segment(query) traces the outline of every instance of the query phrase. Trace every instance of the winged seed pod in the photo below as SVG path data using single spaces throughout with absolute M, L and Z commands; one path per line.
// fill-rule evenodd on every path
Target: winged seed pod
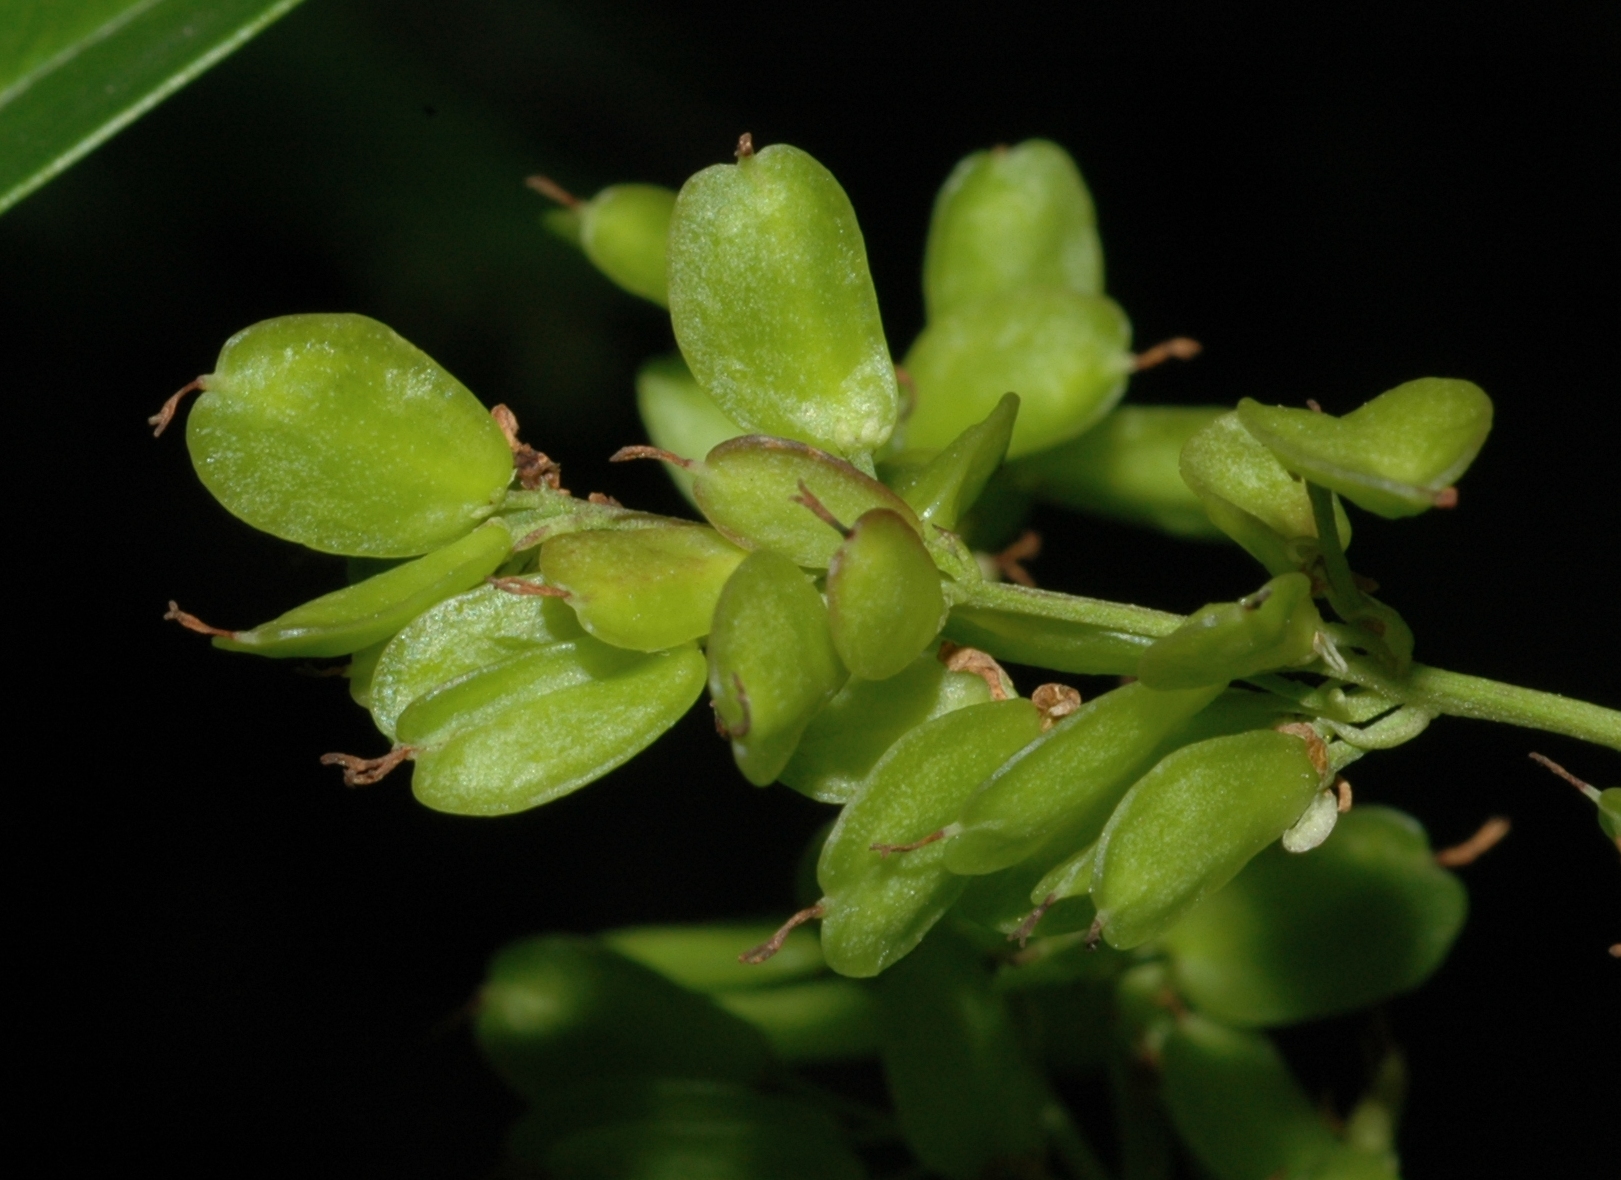
M 669 231 L 670 312 L 678 343 L 696 379 L 726 415 L 750 430 L 803 440 L 852 458 L 872 454 L 890 437 L 900 398 L 859 228 L 847 196 L 831 174 L 807 153 L 787 145 L 773 145 L 756 153 L 745 136 L 736 164 L 711 166 L 689 179 L 679 194 Z

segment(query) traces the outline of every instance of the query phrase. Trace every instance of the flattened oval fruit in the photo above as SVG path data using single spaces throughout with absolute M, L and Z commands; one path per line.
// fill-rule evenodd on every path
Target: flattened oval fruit
M 213 639 L 216 647 L 280 658 L 291 657 L 316 658 L 348 654 L 385 640 L 431 606 L 480 582 L 497 568 L 511 551 L 512 536 L 501 522 L 491 522 L 438 551 L 394 567 L 302 605 L 260 626 Z
M 392 738 L 398 717 L 413 701 L 440 686 L 486 667 L 560 641 L 578 639 L 583 633 L 572 610 L 558 598 L 515 594 L 488 585 L 445 600 L 421 614 L 391 639 L 378 658 L 370 683 L 370 708 L 379 730 Z
M 880 681 L 901 672 L 934 640 L 944 619 L 945 604 L 940 575 L 915 529 L 892 511 L 875 508 L 858 519 L 835 554 L 828 571 L 826 589 L 831 637 L 841 660 L 854 676 Z
M 921 529 L 910 506 L 886 486 L 832 454 L 790 440 L 754 435 L 729 440 L 712 449 L 702 463 L 693 467 L 695 496 L 706 517 L 724 536 L 748 548 L 772 550 L 802 566 L 826 569 L 839 545 L 841 536 L 802 503 L 801 483 L 838 520 L 851 522 L 873 508 L 889 508 L 915 529 Z
M 811 719 L 848 677 L 831 643 L 826 606 L 810 581 L 792 561 L 768 550 L 751 554 L 732 574 L 717 605 L 708 646 L 708 681 L 718 720 L 730 734 L 734 756 L 745 777 L 758 786 L 770 785 L 782 771 Z
M 471 392 L 422 352 L 376 320 L 349 313 L 286 316 L 254 324 L 228 340 L 187 421 L 187 446 L 201 481 L 228 510 L 256 528 L 321 551 L 358 556 L 398 557 L 426 553 L 470 531 L 501 499 L 512 476 L 511 452 L 500 429 Z
M 698 381 L 727 415 L 752 430 L 807 440 L 849 456 L 873 452 L 889 438 L 899 405 L 898 390 L 859 227 L 847 196 L 828 170 L 797 147 L 776 145 L 740 155 L 736 165 L 713 165 L 690 178 L 680 192 L 669 229 L 669 305 L 676 338 Z
M 1322 787 L 1322 773 L 1311 757 L 1306 740 L 1287 732 L 1259 731 L 1198 742 L 1170 753 L 1131 787 L 1105 825 L 1094 857 L 1091 892 L 1104 938 L 1117 949 L 1130 949 L 1163 932 L 1204 897 L 1219 889 L 1300 817 Z
M 1236 411 L 1248 431 L 1267 446 L 1291 472 L 1337 492 L 1370 512 L 1389 518 L 1405 517 L 1451 502 L 1447 494 L 1478 453 L 1491 427 L 1494 409 L 1488 396 L 1474 383 L 1456 379 L 1422 378 L 1396 386 L 1340 418 L 1304 409 L 1263 405 L 1246 397 Z
M 923 282 L 926 310 L 931 319 L 986 297 L 1038 286 L 1058 287 L 1089 295 L 1103 293 L 1103 264 L 1092 199 L 1073 160 L 1063 148 L 1049 141 L 1033 138 L 1011 148 L 999 147 L 969 155 L 954 168 L 935 200 L 925 252 Z
M 944 448 L 965 429 L 986 417 L 1006 392 L 1013 391 L 1022 399 L 1008 452 L 1009 459 L 1051 447 L 1082 433 L 1105 415 L 1121 397 L 1135 360 L 1130 352 L 1130 325 L 1121 309 L 1105 296 L 1086 296 L 1054 288 L 1040 288 L 1001 296 L 959 309 L 930 323 L 905 358 L 904 367 L 916 383 L 918 404 L 904 427 L 907 448 Z
M 747 554 L 714 530 L 698 525 L 674 522 L 635 530 L 599 530 L 564 534 L 542 544 L 539 569 L 549 583 L 568 591 L 582 627 L 598 638 L 616 646 L 643 651 L 659 651 L 707 635 L 723 585 Z
M 1466 892 L 1456 875 L 1436 864 L 1423 829 L 1408 815 L 1385 807 L 1359 806 L 1341 817 L 1328 841 L 1310 852 L 1295 855 L 1276 845 L 1263 850 L 1232 882 L 1193 909 L 1164 936 L 1179 991 L 1204 1013 L 1237 1026 L 1277 1026 L 1325 1017 L 1376 1003 L 1420 985 L 1440 964 L 1462 926 L 1467 906 Z
M 636 659 L 622 672 L 557 691 L 518 698 L 489 716 L 488 723 L 460 732 L 443 744 L 416 753 L 412 790 L 422 803 L 437 810 L 466 815 L 500 815 L 525 810 L 551 801 L 595 780 L 636 755 L 679 719 L 703 690 L 705 663 L 694 645 Z

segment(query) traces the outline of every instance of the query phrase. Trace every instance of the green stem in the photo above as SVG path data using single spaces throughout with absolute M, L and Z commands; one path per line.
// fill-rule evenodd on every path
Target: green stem
M 1567 697 L 1414 663 L 1407 677 L 1395 678 L 1368 658 L 1350 654 L 1344 678 L 1380 694 L 1430 712 L 1497 722 L 1564 735 L 1621 750 L 1621 712 Z
M 1186 621 L 1184 616 L 1136 606 L 1024 587 L 1008 583 L 980 582 L 958 586 L 961 604 L 999 610 L 1031 617 L 1087 624 L 1103 629 L 1152 639 L 1168 635 Z
M 1493 721 L 1565 735 L 1621 750 L 1621 712 L 1567 697 L 1416 664 L 1406 676 L 1398 677 L 1372 658 L 1346 652 L 1348 672 L 1342 678 L 1398 703 L 1413 705 L 1430 712 Z M 1152 639 L 1171 633 L 1186 620 L 1182 616 L 1130 605 L 988 581 L 959 587 L 960 603 L 1029 617 L 1081 623 L 1128 635 Z
M 1318 536 L 1318 548 L 1328 582 L 1328 597 L 1336 612 L 1349 623 L 1361 613 L 1365 598 L 1355 583 L 1338 533 L 1333 494 L 1328 488 L 1307 481 L 1306 485 Z

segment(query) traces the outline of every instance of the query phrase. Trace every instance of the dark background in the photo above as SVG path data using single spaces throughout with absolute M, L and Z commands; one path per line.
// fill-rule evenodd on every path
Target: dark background
M 1393 524 L 1361 516 L 1352 557 L 1414 625 L 1424 661 L 1621 706 L 1616 596 L 1620 55 L 1611 4 L 1327 5 L 1306 18 L 1193 4 L 935 4 L 906 21 L 877 4 L 733 5 L 312 0 L 253 44 L 0 220 L 0 328 L 14 448 L 12 795 L 20 1034 L 50 1049 L 29 1067 L 59 1171 L 90 1175 L 139 1159 L 180 1175 L 257 1171 L 434 1177 L 483 1175 L 515 1106 L 482 1070 L 456 1017 L 494 947 L 527 932 L 671 919 L 784 914 L 792 907 L 791 864 L 823 811 L 782 788 L 757 792 L 736 776 L 700 709 L 627 770 L 544 810 L 494 822 L 443 817 L 415 805 L 402 781 L 351 793 L 314 760 L 324 751 L 380 752 L 381 740 L 337 683 L 219 652 L 159 619 L 169 597 L 223 625 L 248 625 L 338 584 L 340 563 L 256 535 L 214 505 L 194 479 L 178 436 L 152 442 L 143 420 L 245 324 L 290 311 L 355 310 L 390 322 L 485 398 L 514 405 L 530 439 L 564 463 L 570 486 L 669 511 L 679 504 L 651 464 L 609 470 L 605 455 L 639 436 L 629 390 L 639 359 L 670 344 L 661 315 L 612 289 L 542 230 L 522 176 L 542 170 L 581 192 L 628 178 L 669 184 L 728 156 L 739 132 L 807 148 L 841 177 L 861 217 L 892 344 L 899 354 L 921 323 L 916 277 L 933 190 L 967 150 L 1044 134 L 1074 151 L 1100 207 L 1112 293 L 1133 317 L 1139 342 L 1196 335 L 1207 354 L 1139 378 L 1130 396 L 1144 402 L 1318 401 L 1336 413 L 1415 375 L 1469 376 L 1496 398 L 1497 428 L 1451 511 Z M 1402 1139 L 1408 1177 L 1599 1174 L 1613 1144 L 1621 928 L 1617 860 L 1579 796 L 1526 761 L 1536 748 L 1604 786 L 1621 777 L 1611 751 L 1445 718 L 1419 742 L 1356 767 L 1358 795 L 1412 809 L 1442 845 L 1505 813 L 1515 833 L 1466 875 L 1475 911 L 1454 955 L 1429 988 L 1387 1007 L 1416 1087 Z M 1035 574 L 1048 585 L 1180 610 L 1252 590 L 1260 574 L 1238 550 L 1187 546 L 1053 512 Z M 1296 1030 L 1284 1040 L 1314 1090 L 1345 1094 L 1364 1021 Z

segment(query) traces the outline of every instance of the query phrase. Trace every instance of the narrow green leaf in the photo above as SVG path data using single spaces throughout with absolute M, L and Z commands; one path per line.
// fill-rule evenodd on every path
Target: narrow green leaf
M 204 71 L 298 4 L 300 0 L 5 0 L 0 35 L 0 211 L 8 208 Z

